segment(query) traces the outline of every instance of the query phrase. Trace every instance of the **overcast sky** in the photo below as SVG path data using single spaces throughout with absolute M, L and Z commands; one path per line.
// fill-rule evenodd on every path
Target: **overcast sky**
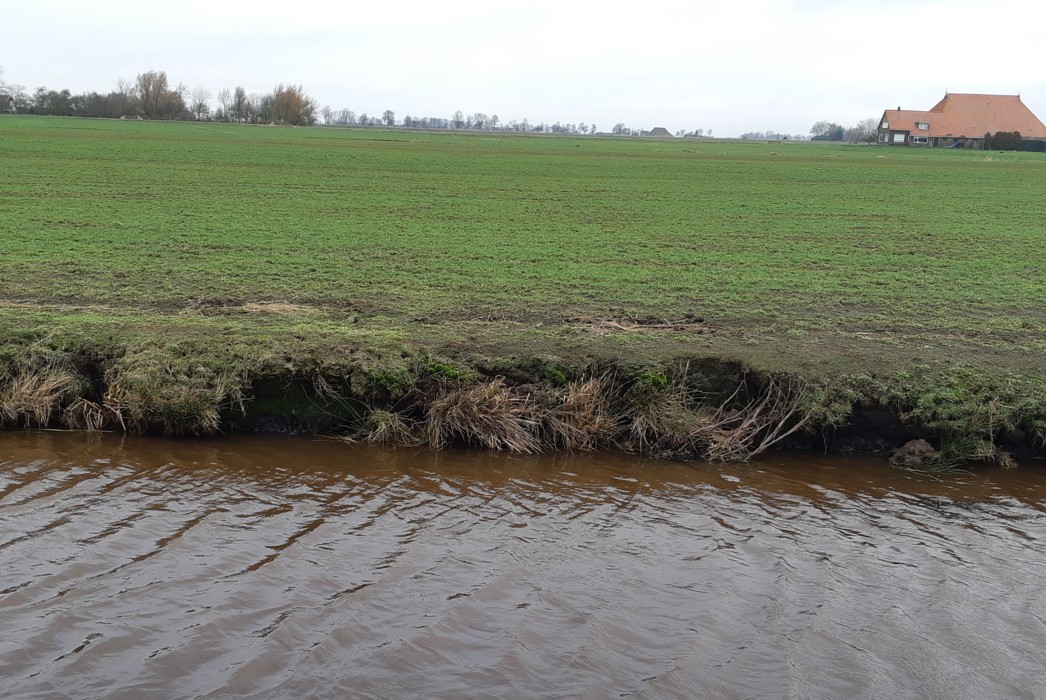
M 1039 118 L 1046 118 L 1046 73 L 1043 69 L 1042 27 L 1046 25 L 1046 3 L 997 0 L 993 3 L 933 0 L 828 1 L 778 0 L 597 3 L 533 0 L 510 3 L 397 0 L 282 2 L 224 0 L 134 1 L 36 0 L 6 3 L 0 14 L 0 61 L 7 82 L 34 88 L 109 91 L 123 79 L 151 69 L 166 71 L 172 84 L 268 91 L 278 82 L 300 84 L 321 104 L 376 115 L 389 108 L 398 115 L 450 117 L 455 110 L 496 114 L 505 122 L 526 117 L 532 122 L 595 123 L 604 132 L 620 121 L 633 128 L 704 129 L 720 137 L 752 131 L 807 133 L 813 122 L 824 119 L 848 125 L 891 108 L 929 109 L 947 91 L 1019 94 Z

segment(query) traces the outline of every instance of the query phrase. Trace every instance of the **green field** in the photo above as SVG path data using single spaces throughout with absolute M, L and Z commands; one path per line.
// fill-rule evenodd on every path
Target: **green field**
M 421 354 L 482 368 L 541 362 L 572 367 L 617 360 L 656 367 L 689 358 L 722 358 L 764 371 L 843 378 L 963 370 L 1041 386 L 1046 335 L 1046 157 L 1036 154 L 790 144 L 425 133 L 409 131 L 137 122 L 0 116 L 0 337 L 12 358 L 31 344 L 133 364 L 135 357 L 250 372 L 302 374 L 351 363 L 389 368 Z

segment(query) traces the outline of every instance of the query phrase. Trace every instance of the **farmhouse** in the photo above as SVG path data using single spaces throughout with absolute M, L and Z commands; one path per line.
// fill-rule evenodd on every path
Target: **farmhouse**
M 885 110 L 878 128 L 879 144 L 936 147 L 982 148 L 984 133 L 1019 132 L 1024 139 L 1046 139 L 1046 126 L 1023 103 L 1018 95 L 1001 95 L 946 93 L 943 99 L 928 111 L 902 110 Z
M 662 137 L 662 138 L 666 137 L 670 138 L 674 136 L 665 127 L 656 127 L 648 131 L 642 131 L 641 136 Z

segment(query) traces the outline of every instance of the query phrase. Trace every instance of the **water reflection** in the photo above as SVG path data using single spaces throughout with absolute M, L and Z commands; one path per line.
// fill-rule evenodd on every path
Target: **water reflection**
M 648 463 L 614 455 L 553 455 L 535 459 L 493 454 L 378 449 L 311 439 L 264 438 L 176 441 L 46 433 L 0 434 L 0 694 L 12 697 L 534 697 L 884 697 L 1033 697 L 1046 683 L 1038 652 L 1046 638 L 1046 597 L 1042 591 L 1046 480 L 1035 470 L 982 472 L 948 482 L 920 479 L 866 460 L 773 458 L 753 465 L 689 465 Z

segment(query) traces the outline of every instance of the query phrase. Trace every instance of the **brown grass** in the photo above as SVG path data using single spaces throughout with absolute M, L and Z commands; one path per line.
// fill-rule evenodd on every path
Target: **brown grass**
M 37 373 L 27 373 L 18 375 L 10 379 L 0 387 L 0 424 L 25 425 L 35 427 L 46 427 L 63 404 L 76 394 L 80 386 L 79 378 L 71 372 L 59 369 L 48 369 Z
M 612 379 L 608 374 L 600 377 L 569 383 L 567 387 L 556 395 L 554 404 L 541 410 L 541 421 L 546 438 L 552 445 L 569 450 L 591 450 L 610 442 L 618 430 L 619 419 L 612 414 Z
M 408 417 L 396 412 L 382 409 L 375 409 L 367 414 L 358 437 L 367 442 L 376 443 L 384 445 L 395 445 L 414 446 L 422 443 L 423 439 L 419 434 L 417 423 Z
M 523 396 L 506 387 L 501 377 L 489 382 L 464 387 L 454 384 L 440 383 L 433 396 L 427 400 L 427 415 L 425 421 L 425 433 L 430 447 L 441 448 L 458 441 L 492 449 L 531 454 L 540 452 L 542 445 L 538 433 L 539 423 L 535 415 L 535 407 L 528 396 Z

